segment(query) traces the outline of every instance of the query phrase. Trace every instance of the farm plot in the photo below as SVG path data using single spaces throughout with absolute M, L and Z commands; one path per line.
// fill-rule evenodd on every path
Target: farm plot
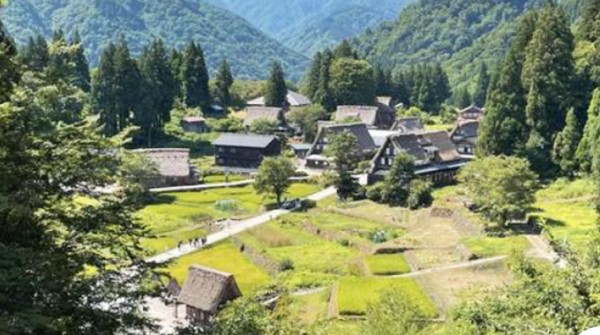
M 374 275 L 387 276 L 400 274 L 409 273 L 411 270 L 403 255 L 399 254 L 393 254 L 389 255 L 371 255 L 366 257 L 366 262 L 370 271 Z

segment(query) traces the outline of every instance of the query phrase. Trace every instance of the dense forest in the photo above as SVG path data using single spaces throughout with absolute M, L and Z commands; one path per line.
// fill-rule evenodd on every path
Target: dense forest
M 63 29 L 68 36 L 79 30 L 91 65 L 97 65 L 101 52 L 111 41 L 117 42 L 121 36 L 125 37 L 134 55 L 140 55 L 144 46 L 156 38 L 161 38 L 167 46 L 182 50 L 192 39 L 202 45 L 206 54 L 206 60 L 212 72 L 216 70 L 222 57 L 230 61 L 233 71 L 241 78 L 257 79 L 266 77 L 271 61 L 280 60 L 288 71 L 291 79 L 298 79 L 307 63 L 305 57 L 288 49 L 259 31 L 243 19 L 231 13 L 198 0 L 172 1 L 130 0 L 123 1 L 111 0 L 96 1 L 76 0 L 53 1 L 48 0 L 13 0 L 8 3 L 2 14 L 6 27 L 19 45 L 25 44 L 28 38 L 39 33 L 49 38 L 53 30 Z
M 386 20 L 394 19 L 401 8 L 413 0 L 350 0 L 327 0 L 323 1 L 305 0 L 294 1 L 244 0 L 207 0 L 213 4 L 225 8 L 243 17 L 257 27 L 287 46 L 294 50 L 310 56 L 316 52 L 339 43 L 343 39 L 353 37 L 363 32 L 365 28 L 375 26 Z

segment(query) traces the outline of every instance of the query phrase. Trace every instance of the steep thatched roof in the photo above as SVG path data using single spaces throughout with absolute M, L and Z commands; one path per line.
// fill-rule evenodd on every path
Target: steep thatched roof
M 480 124 L 480 120 L 468 120 L 464 121 L 459 121 L 455 127 L 452 131 L 450 135 L 453 140 L 457 137 L 461 137 L 463 139 L 473 139 L 477 138 Z
M 146 149 L 134 150 L 133 152 L 143 155 L 156 164 L 159 174 L 165 177 L 185 177 L 191 175 L 190 154 L 190 149 L 174 149 L 166 148 L 164 149 Z
M 178 297 L 178 302 L 203 311 L 211 313 L 215 313 L 221 305 L 229 301 L 240 297 L 241 293 L 233 275 L 205 267 L 194 265 L 189 268 L 189 274 Z
M 349 119 L 356 118 L 371 128 L 388 129 L 392 126 L 395 118 L 394 111 L 388 106 L 378 103 L 377 106 L 361 106 L 357 105 L 353 106 L 338 106 L 336 111 L 335 120 L 339 122 Z
M 443 131 L 435 131 L 431 132 L 426 132 L 403 134 L 389 137 L 398 150 L 406 152 L 415 158 L 415 165 L 422 165 L 426 164 L 448 162 L 461 159 L 461 158 L 455 146 L 452 142 L 447 132 Z
M 397 131 L 401 133 L 405 133 L 418 132 L 424 130 L 422 123 L 418 117 L 406 117 L 397 119 L 392 127 L 392 130 Z
M 276 107 L 248 107 L 244 121 L 244 126 L 247 127 L 251 126 L 254 122 L 260 119 L 264 119 L 275 122 L 283 122 L 283 109 Z

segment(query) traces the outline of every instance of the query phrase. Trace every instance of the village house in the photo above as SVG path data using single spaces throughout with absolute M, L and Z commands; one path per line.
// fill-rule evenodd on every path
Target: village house
M 259 167 L 265 157 L 272 157 L 281 155 L 281 141 L 275 136 L 265 135 L 245 134 L 223 133 L 218 139 L 213 142 L 215 149 L 215 164 L 220 167 L 234 167 L 246 169 L 255 169 Z
M 476 120 L 480 121 L 482 120 L 484 116 L 485 110 L 474 105 L 472 105 L 462 110 L 458 110 L 458 121 Z
M 392 108 L 379 104 L 379 106 L 338 106 L 335 116 L 335 122 L 362 122 L 370 129 L 374 129 L 389 130 L 393 124 L 395 119 L 395 114 Z
M 310 105 L 311 103 L 310 99 L 305 96 L 293 91 L 288 90 L 287 99 L 287 107 L 300 107 Z M 253 100 L 247 101 L 246 105 L 249 107 L 266 107 L 264 95 Z
M 312 146 L 312 144 L 301 143 L 299 144 L 290 144 L 290 146 L 294 152 L 294 155 L 298 158 L 302 159 L 306 158 L 307 155 Z
M 208 127 L 206 123 L 206 119 L 204 117 L 196 116 L 186 116 L 179 122 L 184 131 L 189 132 L 197 133 L 201 133 L 208 132 Z
M 307 154 L 305 167 L 315 169 L 325 169 L 330 167 L 331 165 L 330 159 L 324 155 L 326 149 L 332 136 L 345 132 L 348 132 L 352 134 L 357 138 L 360 151 L 364 154 L 365 159 L 370 159 L 375 152 L 377 148 L 370 134 L 366 125 L 362 123 L 352 123 L 350 124 L 326 125 L 321 126 L 317 134 L 316 138 Z
M 146 186 L 151 188 L 156 187 L 178 186 L 191 185 L 198 183 L 198 178 L 196 170 L 190 164 L 190 149 L 178 149 L 167 148 L 163 149 L 141 149 L 132 151 L 144 156 L 156 165 L 158 175 L 143 182 Z
M 369 129 L 368 131 L 374 142 L 376 147 L 379 148 L 384 145 L 388 137 L 393 135 L 400 134 L 400 132 L 399 131 L 389 130 Z
M 394 123 L 391 129 L 392 131 L 396 131 L 400 133 L 406 133 L 419 132 L 424 130 L 424 128 L 420 118 L 416 117 L 404 117 L 402 118 L 398 118 Z
M 284 112 L 284 108 L 272 107 L 248 107 L 246 111 L 246 116 L 243 125 L 247 131 L 249 131 L 253 123 L 259 120 L 266 120 L 277 123 L 280 131 L 285 131 L 289 129 L 285 120 Z
M 369 183 L 371 184 L 376 182 L 383 181 L 390 169 L 398 153 L 405 152 L 412 156 L 415 162 L 415 174 L 425 180 L 429 181 L 438 186 L 449 184 L 455 181 L 457 170 L 469 162 L 458 153 L 447 132 L 443 131 L 434 131 L 432 132 L 423 132 L 393 135 L 389 137 L 386 142 L 379 150 L 372 162 L 372 167 L 369 174 Z
M 189 275 L 185 281 L 178 298 L 178 303 L 185 305 L 187 319 L 193 324 L 200 326 L 208 326 L 223 305 L 242 296 L 241 292 L 233 275 L 202 266 L 194 265 L 189 268 Z
M 475 148 L 478 136 L 480 121 L 478 120 L 469 120 L 467 121 L 459 121 L 454 128 L 450 134 L 451 139 L 455 145 L 459 153 L 463 155 L 471 155 L 471 156 L 475 154 Z

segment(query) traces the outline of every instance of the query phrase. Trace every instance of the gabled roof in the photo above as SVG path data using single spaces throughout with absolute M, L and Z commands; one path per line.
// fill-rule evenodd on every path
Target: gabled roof
M 378 96 L 377 98 L 376 96 L 377 103 L 379 103 L 387 106 L 391 108 L 392 106 L 392 97 L 386 96 Z
M 474 105 L 470 106 L 458 111 L 459 119 L 478 119 L 482 118 L 485 112 L 484 109 L 478 107 Z M 478 116 L 474 117 L 470 116 L 469 114 L 475 114 Z
M 182 121 L 186 123 L 203 123 L 207 120 L 203 117 L 197 116 L 187 116 L 183 118 L 182 117 Z
M 480 120 L 465 120 L 463 121 L 459 121 L 450 134 L 451 138 L 453 138 L 456 136 L 460 136 L 464 138 L 474 138 L 478 136 L 478 133 L 480 124 Z
M 418 132 L 424 130 L 422 123 L 418 117 L 405 117 L 397 119 L 391 129 L 395 131 L 400 131 L 398 132 L 403 133 Z
M 397 151 L 404 151 L 415 158 L 415 165 L 424 165 L 432 163 L 440 163 L 453 161 L 462 159 L 446 131 L 434 131 L 432 132 L 425 132 L 402 134 L 391 136 L 387 139 L 396 147 Z M 433 160 L 430 153 L 435 153 Z M 380 153 L 385 148 L 381 147 Z
M 189 274 L 183 286 L 178 298 L 178 302 L 206 312 L 215 313 L 223 303 L 241 296 L 241 293 L 232 274 L 227 273 L 200 266 L 194 265 L 189 268 Z
M 276 107 L 248 107 L 247 109 L 246 116 L 244 120 L 244 126 L 247 127 L 252 125 L 252 123 L 260 119 L 265 119 L 271 121 L 278 122 L 282 119 L 283 113 L 283 109 Z
M 338 106 L 337 109 L 335 119 L 338 122 L 353 118 L 357 118 L 369 127 L 378 127 L 384 129 L 388 129 L 394 123 L 395 111 L 390 107 L 381 103 L 377 103 L 376 106 L 363 106 L 359 105 L 345 106 Z
M 399 132 L 398 131 L 390 130 L 376 130 L 372 129 L 368 131 L 377 147 L 380 147 L 384 145 L 388 137 L 399 134 Z
M 190 176 L 191 172 L 191 168 L 189 160 L 190 153 L 189 149 L 162 148 L 160 149 L 140 149 L 132 151 L 135 153 L 141 154 L 145 156 L 156 165 L 157 168 L 160 175 L 166 177 L 183 177 Z
M 288 90 L 288 93 L 286 97 L 288 102 L 289 106 L 293 107 L 297 107 L 304 106 L 312 104 L 311 103 L 310 99 L 294 91 Z M 264 96 L 262 96 L 252 100 L 246 102 L 248 106 L 265 106 L 265 100 Z
M 232 133 L 222 133 L 218 139 L 213 142 L 213 146 L 228 146 L 239 147 L 254 148 L 258 148 L 262 149 L 267 147 L 274 141 L 278 141 L 277 136 L 267 135 L 244 134 Z
M 308 156 L 313 154 L 320 139 L 326 136 L 330 136 L 342 133 L 346 131 L 351 133 L 358 139 L 359 149 L 363 152 L 375 151 L 377 148 L 371 136 L 367 127 L 364 123 L 349 123 L 351 124 L 346 124 L 326 125 L 322 126 L 319 130 L 315 140 L 309 152 L 308 151 Z

